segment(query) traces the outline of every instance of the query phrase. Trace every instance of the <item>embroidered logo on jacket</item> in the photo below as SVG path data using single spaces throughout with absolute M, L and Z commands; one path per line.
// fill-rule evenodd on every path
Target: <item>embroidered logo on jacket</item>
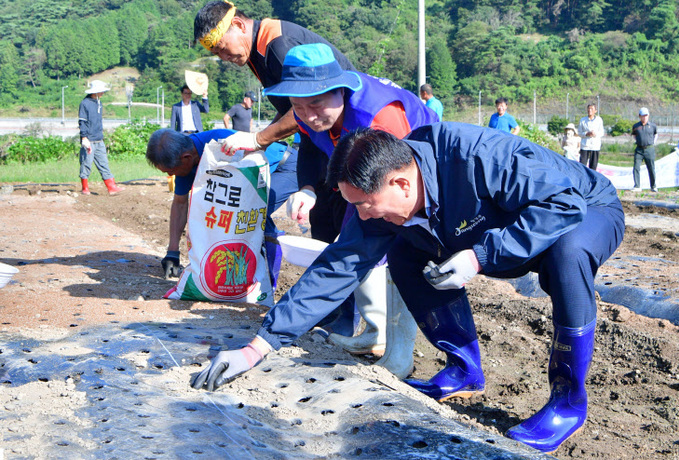
M 459 227 L 456 228 L 455 232 L 455 236 L 459 236 L 463 233 L 471 230 L 482 222 L 486 220 L 486 217 L 482 215 L 478 215 L 472 219 L 469 223 L 465 220 L 462 221 Z

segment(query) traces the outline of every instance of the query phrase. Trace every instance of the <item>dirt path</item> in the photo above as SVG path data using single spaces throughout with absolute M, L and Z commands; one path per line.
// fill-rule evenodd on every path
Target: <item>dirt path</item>
M 0 331 L 18 331 L 35 336 L 56 337 L 108 322 L 196 319 L 218 321 L 226 314 L 241 314 L 256 324 L 263 310 L 202 303 L 168 302 L 159 298 L 173 284 L 161 278 L 159 261 L 165 250 L 171 195 L 161 179 L 129 184 L 126 193 L 110 198 L 98 184 L 93 187 L 94 195 L 85 198 L 71 193 L 76 187 L 26 186 L 0 198 L 0 261 L 18 266 L 22 270 L 18 280 L 0 291 Z M 679 459 L 679 327 L 667 320 L 643 317 L 615 304 L 600 302 L 595 356 L 588 379 L 590 413 L 583 431 L 555 452 L 558 458 L 607 458 L 624 459 L 655 458 Z M 475 314 L 487 382 L 486 395 L 472 400 L 446 402 L 448 417 L 500 434 L 541 407 L 547 399 L 546 369 L 551 330 L 550 303 L 544 298 L 527 298 L 520 295 L 507 283 L 480 276 L 469 285 L 470 298 Z M 628 227 L 624 243 L 609 263 L 601 269 L 598 282 L 651 292 L 656 300 L 671 299 L 679 311 L 679 257 L 678 230 L 670 227 L 679 220 L 679 210 L 633 203 L 630 199 L 646 199 L 650 196 L 627 196 L 625 205 L 628 221 L 647 228 Z M 419 336 L 416 348 L 416 377 L 429 377 L 441 367 L 444 357 Z M 301 273 L 301 269 L 285 264 L 277 296 L 291 286 Z M 677 204 L 676 194 L 649 197 Z M 300 233 L 279 217 L 278 224 L 289 233 Z M 650 228 L 656 216 L 663 228 Z M 110 231 L 117 236 L 111 239 L 98 237 Z M 373 360 L 367 356 L 358 360 L 367 365 Z

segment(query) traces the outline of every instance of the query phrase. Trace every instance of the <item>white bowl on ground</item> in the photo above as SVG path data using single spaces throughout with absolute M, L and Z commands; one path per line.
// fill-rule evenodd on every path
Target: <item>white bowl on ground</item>
M 1 288 L 8 284 L 11 279 L 19 270 L 12 266 L 0 262 L 0 288 Z
M 310 266 L 318 256 L 329 244 L 315 239 L 290 235 L 283 235 L 278 237 L 282 252 L 283 257 L 291 264 L 306 268 Z

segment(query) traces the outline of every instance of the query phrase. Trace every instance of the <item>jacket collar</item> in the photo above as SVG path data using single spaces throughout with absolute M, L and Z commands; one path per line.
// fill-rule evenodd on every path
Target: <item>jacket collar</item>
M 437 179 L 437 164 L 432 145 L 425 141 L 420 141 L 408 139 L 403 140 L 410 146 L 420 171 L 423 181 L 427 198 L 429 205 L 429 209 L 425 209 L 432 228 L 439 222 L 436 213 L 439 207 L 439 185 Z

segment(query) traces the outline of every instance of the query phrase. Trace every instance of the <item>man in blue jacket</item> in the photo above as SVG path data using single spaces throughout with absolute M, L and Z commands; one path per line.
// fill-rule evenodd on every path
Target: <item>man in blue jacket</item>
M 596 318 L 594 279 L 597 271 L 621 243 L 624 232 L 624 214 L 613 185 L 603 176 L 527 140 L 495 130 L 457 123 L 441 123 L 419 128 L 401 142 L 390 134 L 374 130 L 358 131 L 341 139 L 328 165 L 328 183 L 337 184 L 342 194 L 359 212 L 347 224 L 336 243 L 330 245 L 266 316 L 254 340 L 243 349 L 219 352 L 209 367 L 194 379 L 193 386 L 215 388 L 257 364 L 268 352 L 290 343 L 313 326 L 315 319 L 333 308 L 352 291 L 366 273 L 386 252 L 393 280 L 425 336 L 448 357 L 446 367 L 428 381 L 411 380 L 406 382 L 438 401 L 483 392 L 485 385 L 473 317 L 464 287 L 478 272 L 498 278 L 512 278 L 537 271 L 542 289 L 550 295 L 553 305 L 554 332 L 548 374 L 551 390 L 550 400 L 538 413 L 508 431 L 507 436 L 545 452 L 552 452 L 584 424 L 587 414 L 586 377 L 593 353 Z

